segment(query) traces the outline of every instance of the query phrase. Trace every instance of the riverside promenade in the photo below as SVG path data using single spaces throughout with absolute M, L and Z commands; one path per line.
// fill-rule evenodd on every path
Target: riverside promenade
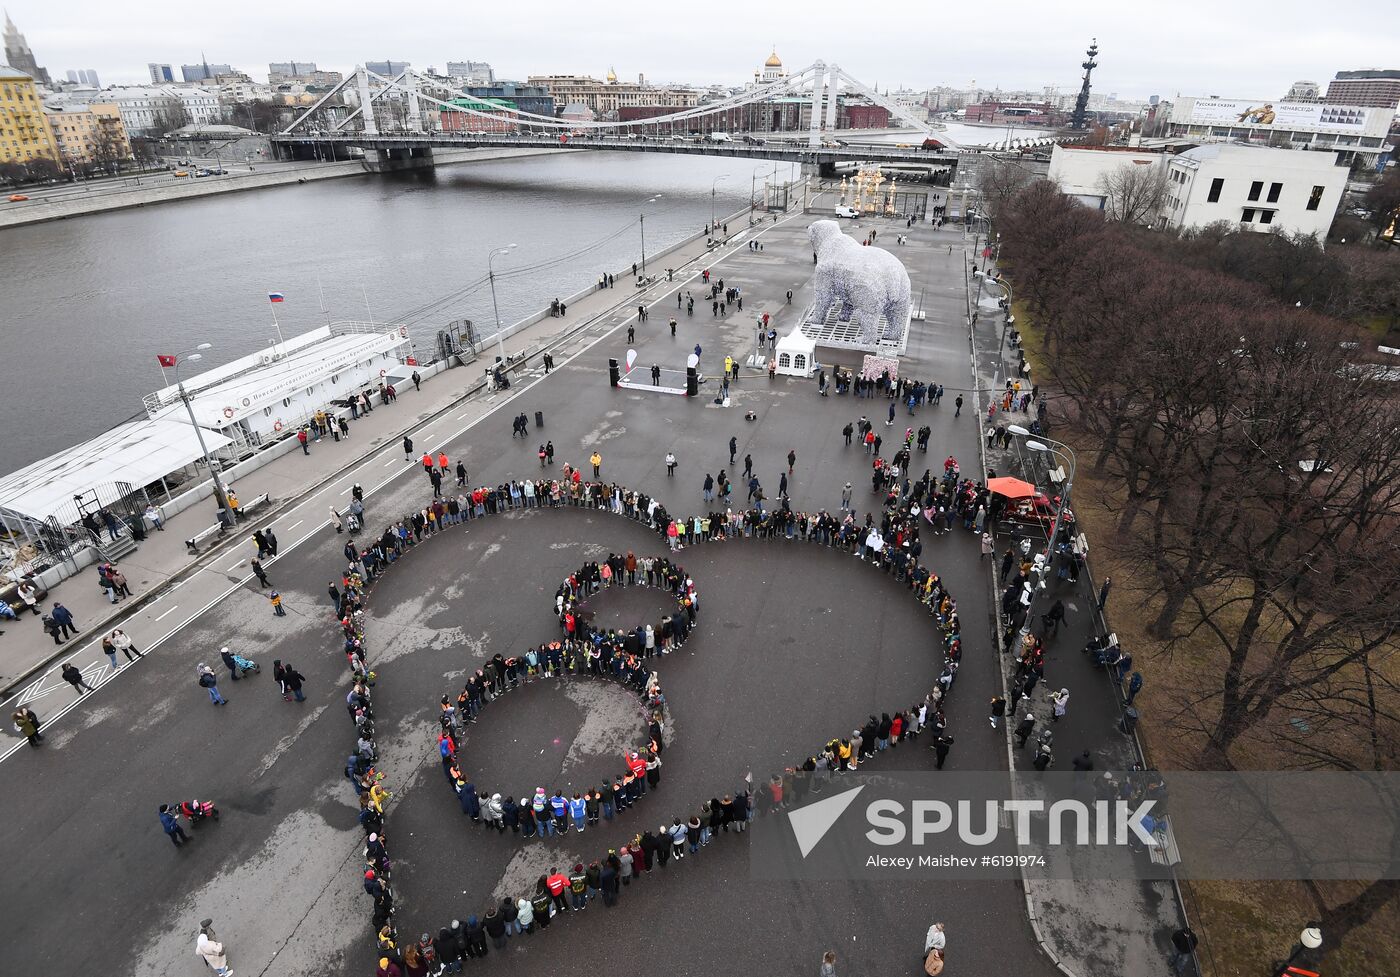
M 296 186 L 328 179 L 373 175 L 359 159 L 297 164 L 260 161 L 256 170 L 243 163 L 225 163 L 228 174 L 201 178 L 176 178 L 172 172 L 142 174 L 122 180 L 97 182 L 90 191 L 82 183 L 63 188 L 63 192 L 33 191 L 28 201 L 6 203 L 0 210 L 0 230 L 100 213 L 244 191 Z M 444 151 L 435 154 L 435 165 L 440 166 L 570 152 L 566 149 L 521 148 Z
M 417 453 L 438 448 L 497 408 L 504 397 L 485 390 L 484 371 L 497 353 L 493 336 L 478 359 L 460 367 L 424 367 L 421 390 L 404 383 L 396 402 L 350 421 L 350 437 L 337 442 L 329 437 L 313 444 L 304 456 L 288 438 L 279 457 L 229 485 L 245 500 L 268 494 L 272 504 L 224 536 L 201 545 L 199 555 L 191 555 L 183 542 L 218 521 L 212 498 L 166 519 L 164 532 L 150 531 L 137 550 L 118 562 L 134 595 L 113 605 L 96 585 L 95 568 L 64 581 L 51 591 L 45 607 L 58 600 L 71 611 L 82 633 L 57 647 L 32 614 L 0 627 L 0 691 L 7 709 L 52 687 L 63 664 L 72 661 L 95 684 L 106 679 L 107 659 L 100 651 L 100 638 L 118 626 L 152 644 L 164 639 L 234 588 L 253 580 L 248 564 L 257 549 L 250 541 L 254 529 L 273 527 L 284 551 L 328 525 L 329 506 L 343 507 L 357 482 L 368 492 L 397 473 L 393 467 L 376 461 L 387 445 L 399 450 L 405 436 L 412 438 Z M 652 300 L 665 281 L 641 291 L 630 282 L 630 267 L 616 270 L 613 289 L 588 289 L 569 302 L 566 317 L 534 316 L 505 328 L 507 356 L 530 352 L 528 360 L 513 365 L 515 378 L 543 376 L 542 355 L 548 351 L 559 365 L 591 344 L 622 316 L 635 315 L 637 303 Z M 699 234 L 648 259 L 649 266 L 672 267 L 687 275 L 733 248 L 709 248 L 705 234 Z M 16 732 L 7 724 L 0 732 L 0 757 L 16 740 Z M 732 227 L 748 220 L 735 214 Z
M 114 671 L 93 644 L 104 604 L 93 580 L 67 581 L 58 593 L 85 631 L 71 653 L 97 691 L 78 696 L 48 665 L 21 683 L 5 704 L 29 703 L 46 723 L 48 743 L 34 751 L 6 729 L 0 789 L 23 799 L 10 870 L 27 881 L 13 941 L 0 948 L 0 971 L 177 973 L 186 968 L 199 919 L 212 917 L 238 971 L 275 975 L 373 973 L 376 955 L 357 871 L 364 844 L 342 768 L 350 727 L 343 714 L 343 664 L 324 586 L 345 560 L 327 512 L 362 484 L 371 533 L 423 505 L 431 492 L 400 440 L 465 461 L 473 486 L 537 474 L 536 444 L 552 440 L 558 464 L 601 454 L 603 478 L 652 494 L 676 514 L 702 511 L 701 480 L 729 464 L 731 436 L 771 494 L 795 451 L 789 491 L 795 511 L 839 510 L 843 484 L 852 482 L 857 512 L 878 509 L 865 452 L 845 445 L 841 427 L 865 413 L 890 443 L 906 425 L 932 427 L 930 450 L 911 467 L 933 467 L 951 453 L 972 473 L 982 445 L 966 312 L 967 240 L 960 231 L 876 219 L 846 226 L 856 236 L 875 227 L 908 267 L 927 318 L 913 323 L 903 374 L 945 385 L 945 403 L 885 427 L 886 400 L 817 395 L 815 382 L 740 370 L 729 409 L 713 403 L 712 381 L 693 399 L 608 387 L 607 360 L 637 349 L 637 368 L 677 369 L 696 345 L 705 371 L 753 352 L 755 317 L 767 312 L 782 336 L 812 296 L 807 223 L 825 214 L 792 214 L 754 227 L 730 217 L 730 245 L 711 252 L 701 238 L 647 264 L 678 269 L 644 292 L 619 285 L 570 302 L 567 321 L 547 318 L 512 335 L 506 351 L 536 348 L 504 393 L 476 390 L 480 369 L 448 370 L 352 425 L 350 440 L 292 452 L 237 484 L 244 499 L 268 491 L 282 503 L 204 559 L 184 557 L 181 539 L 214 520 L 210 509 L 181 514 L 123 564 L 142 604 L 121 625 L 148 657 Z M 684 655 L 663 663 L 676 714 L 656 818 L 771 769 L 869 711 L 919 697 L 937 674 L 931 629 L 893 582 L 849 555 L 783 542 L 736 541 L 680 554 L 704 596 L 702 617 Z M 543 854 L 484 839 L 445 796 L 431 740 L 434 701 L 491 654 L 513 654 L 553 632 L 549 598 L 563 573 L 612 549 L 659 555 L 656 538 L 627 521 L 571 509 L 498 516 L 444 532 L 374 586 L 371 666 L 382 670 L 375 700 L 393 803 L 395 878 L 406 923 L 435 927 L 483 910 L 485 897 L 575 855 L 573 836 Z M 1076 960 L 1077 934 L 1030 926 L 1026 893 L 1017 881 L 813 882 L 778 886 L 751 878 L 743 843 L 726 841 L 654 882 L 630 888 L 619 910 L 590 909 L 551 935 L 525 937 L 483 963 L 502 975 L 557 973 L 562 960 L 609 959 L 643 927 L 648 969 L 682 974 L 731 967 L 737 950 L 747 971 L 808 972 L 830 947 L 849 973 L 917 974 L 926 927 L 942 920 L 959 973 L 1057 974 L 1038 942 L 1080 977 L 1118 977 L 1102 955 Z M 1003 687 L 987 572 L 975 535 L 959 531 L 927 541 L 923 557 L 957 595 L 967 651 L 948 709 L 955 770 L 1006 770 L 1005 733 L 987 727 L 986 701 Z M 523 692 L 471 733 L 474 766 L 498 773 L 526 735 L 542 739 L 540 763 L 581 752 L 586 763 L 618 755 L 605 727 L 614 703 L 578 700 L 560 692 Z M 225 814 L 178 854 L 160 834 L 154 804 L 183 796 L 215 797 Z M 214 662 L 223 643 L 263 664 L 264 675 L 219 684 L 231 705 L 215 709 L 193 679 L 196 662 Z M 266 569 L 290 613 L 277 619 L 247 569 L 252 529 L 274 525 L 282 547 Z M 84 915 L 85 941 L 72 941 L 65 908 L 79 891 L 120 891 L 144 912 Z M 744 312 L 714 316 L 698 279 L 703 269 L 744 291 Z M 266 672 L 278 657 L 307 675 L 307 703 L 283 703 Z M 917 744 L 888 759 L 891 769 L 932 770 L 933 753 Z M 33 619 L 10 624 L 30 646 L 47 654 Z M 99 818 L 82 804 L 97 782 L 109 785 Z M 509 419 L 523 412 L 531 421 L 528 439 L 511 438 Z M 1095 921 L 1109 932 L 1131 929 L 1110 912 Z M 688 291 L 696 296 L 694 317 L 677 308 Z M 557 368 L 546 376 L 539 355 L 548 348 Z M 961 393 L 970 403 L 956 418 L 951 401 Z M 617 616 L 625 622 L 645 607 L 631 603 Z M 1089 694 L 1075 704 L 1091 719 Z

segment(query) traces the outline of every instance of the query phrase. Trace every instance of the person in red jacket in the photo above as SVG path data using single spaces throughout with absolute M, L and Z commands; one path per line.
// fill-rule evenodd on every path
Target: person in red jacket
M 557 911 L 562 912 L 566 911 L 568 907 L 564 894 L 569 885 L 569 878 L 558 871 L 557 867 L 552 867 L 550 875 L 546 878 L 545 883 Z
M 449 467 L 449 458 L 445 452 L 440 452 L 438 458 L 438 467 L 445 477 Z
M 432 455 L 426 451 L 421 459 L 421 463 L 423 466 L 425 471 L 428 475 L 432 474 L 434 465 Z

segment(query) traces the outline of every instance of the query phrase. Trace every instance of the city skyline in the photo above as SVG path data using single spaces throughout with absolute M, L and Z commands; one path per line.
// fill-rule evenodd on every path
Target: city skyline
M 1325 84 L 1337 70 L 1392 66 L 1400 12 L 1348 0 L 1328 24 L 1298 28 L 1316 9 L 1297 0 L 1269 4 L 1251 0 L 1224 9 L 1198 0 L 1177 3 L 1168 23 L 1101 0 L 1089 0 L 1073 12 L 1047 17 L 1044 6 L 1013 0 L 990 19 L 976 10 L 914 8 L 852 31 L 849 7 L 804 5 L 814 15 L 805 23 L 778 9 L 760 10 L 729 0 L 719 0 L 705 11 L 723 44 L 696 44 L 703 33 L 689 17 L 667 23 L 615 26 L 580 21 L 562 4 L 547 0 L 536 22 L 569 25 L 555 34 L 476 22 L 461 21 L 460 40 L 453 40 L 452 22 L 461 10 L 436 1 L 419 5 L 440 29 L 422 31 L 423 17 L 385 24 L 365 7 L 364 30 L 357 27 L 356 10 L 341 8 L 334 22 L 317 12 L 253 0 L 236 9 L 197 8 L 156 0 L 134 18 L 88 0 L 76 0 L 61 12 L 27 3 L 8 7 L 40 63 L 53 70 L 71 64 L 91 65 L 110 85 L 148 82 L 148 62 L 188 63 L 200 53 L 260 78 L 270 62 L 296 58 L 316 61 L 323 69 L 347 71 L 366 60 L 405 60 L 421 68 L 466 59 L 490 61 L 499 77 L 521 79 L 533 74 L 603 74 L 614 68 L 621 80 L 733 86 L 749 81 L 768 50 L 776 48 L 788 68 L 799 68 L 819 58 L 834 62 L 883 89 L 943 87 L 1031 91 L 1054 85 L 1063 93 L 1077 88 L 1084 47 L 1096 36 L 1101 50 L 1094 91 L 1132 99 L 1181 94 L 1279 98 L 1299 78 Z M 928 35 L 927 44 L 891 49 L 887 37 Z M 271 20 L 278 24 L 275 42 L 263 26 Z

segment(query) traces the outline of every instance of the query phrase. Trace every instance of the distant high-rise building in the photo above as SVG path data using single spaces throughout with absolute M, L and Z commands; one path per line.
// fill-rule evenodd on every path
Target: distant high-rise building
M 495 80 L 493 68 L 489 63 L 472 61 L 460 62 L 452 62 L 448 61 L 446 67 L 447 77 L 463 79 L 468 85 L 487 86 L 494 84 Z
M 1294 82 L 1285 96 L 1285 101 L 1310 102 L 1318 101 L 1322 91 L 1316 82 L 1308 80 L 1300 80 Z
M 195 83 L 214 80 L 218 75 L 233 74 L 235 70 L 228 64 L 213 64 L 206 62 L 194 65 L 181 65 L 182 80 L 187 83 Z
M 176 81 L 172 65 L 159 63 L 148 63 L 148 69 L 150 76 L 151 83 L 157 85 L 174 83 Z
M 1324 99 L 1326 103 L 1372 107 L 1396 108 L 1400 103 L 1400 69 L 1365 69 L 1349 71 L 1339 71 L 1329 84 Z
M 14 24 L 6 11 L 3 35 L 4 63 L 30 76 L 43 85 L 49 85 L 51 81 L 48 71 L 38 66 L 35 57 L 23 35 Z
M 97 88 L 101 88 L 96 71 L 92 69 L 70 69 L 66 71 L 66 78 L 71 83 Z
M 317 71 L 317 65 L 313 62 L 282 62 L 269 64 L 269 84 L 278 84 L 294 79 L 314 75 Z
M 393 78 L 407 70 L 410 66 L 410 62 L 382 61 L 367 61 L 364 66 L 368 71 L 386 78 Z

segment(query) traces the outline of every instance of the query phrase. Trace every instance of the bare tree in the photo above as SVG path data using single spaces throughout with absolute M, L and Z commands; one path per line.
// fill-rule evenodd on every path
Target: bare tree
M 992 218 L 1000 216 L 1005 204 L 1035 179 L 1034 174 L 1024 166 L 1009 160 L 993 157 L 983 160 L 978 172 L 978 181 L 982 196 L 983 205 Z
M 1105 197 L 1105 211 L 1112 220 L 1127 224 L 1151 224 L 1159 213 L 1167 194 L 1168 181 L 1164 170 L 1155 165 L 1127 162 L 1100 175 L 1096 185 Z

